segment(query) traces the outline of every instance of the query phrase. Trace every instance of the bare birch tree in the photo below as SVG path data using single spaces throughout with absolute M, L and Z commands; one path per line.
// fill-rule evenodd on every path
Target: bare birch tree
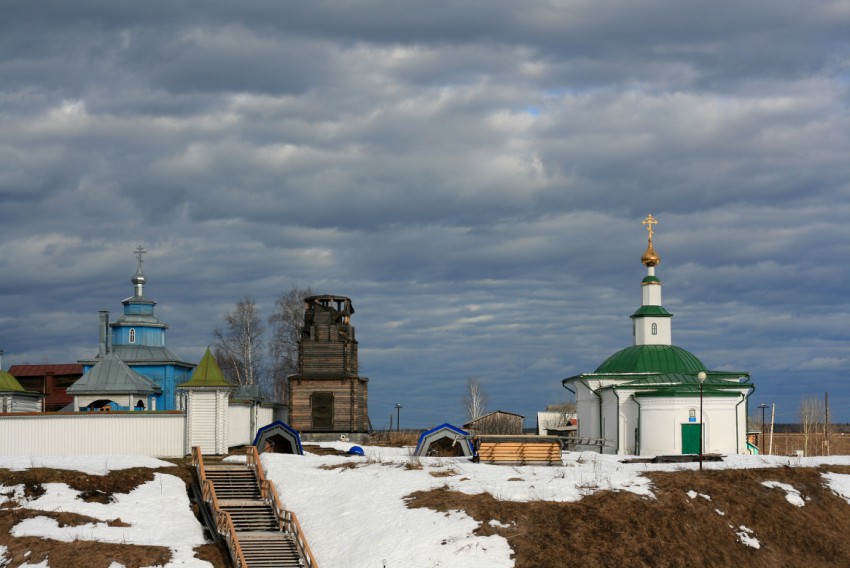
M 819 424 L 821 423 L 823 415 L 823 407 L 820 400 L 814 397 L 807 397 L 801 401 L 798 413 L 802 429 L 804 449 L 804 455 L 809 457 L 809 442 L 811 437 L 817 433 Z
M 268 323 L 271 329 L 271 337 L 269 341 L 269 353 L 271 361 L 271 379 L 274 384 L 277 400 L 284 402 L 285 394 L 286 378 L 298 372 L 298 345 L 304 323 L 305 307 L 303 299 L 315 295 L 311 287 L 303 288 L 293 285 L 290 290 L 279 295 L 275 303 L 274 311 L 268 319 Z
M 214 355 L 222 370 L 230 381 L 240 385 L 262 384 L 263 380 L 263 343 L 264 325 L 258 314 L 255 300 L 247 296 L 237 302 L 234 309 L 224 315 L 224 327 L 217 328 L 214 332 Z
M 479 379 L 475 378 L 469 378 L 467 382 L 467 391 L 463 399 L 464 406 L 469 421 L 474 420 L 478 418 L 486 413 L 487 398 L 486 394 L 482 388 Z

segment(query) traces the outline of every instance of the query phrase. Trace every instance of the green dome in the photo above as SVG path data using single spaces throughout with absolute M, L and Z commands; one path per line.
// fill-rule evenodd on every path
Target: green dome
M 0 369 L 0 392 L 26 392 L 24 388 L 20 384 L 16 378 L 7 372 Z
M 595 373 L 639 373 L 643 372 L 664 373 L 695 373 L 706 369 L 703 363 L 691 353 L 679 347 L 664 345 L 637 345 L 621 350 L 610 357 L 596 369 Z

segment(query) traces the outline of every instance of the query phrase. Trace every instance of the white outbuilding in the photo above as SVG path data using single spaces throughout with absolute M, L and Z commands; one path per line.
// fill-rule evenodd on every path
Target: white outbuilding
M 647 275 L 641 282 L 642 304 L 632 316 L 634 344 L 610 356 L 595 371 L 563 379 L 562 385 L 576 395 L 579 449 L 592 449 L 611 454 L 653 456 L 684 454 L 734 454 L 747 452 L 747 432 L 748 398 L 754 389 L 747 372 L 710 371 L 694 354 L 672 344 L 671 315 L 663 306 L 661 300 L 661 281 L 654 272 L 660 260 L 653 247 L 653 225 L 658 222 L 650 215 L 643 221 L 649 231 L 648 246 L 641 260 L 647 268 Z

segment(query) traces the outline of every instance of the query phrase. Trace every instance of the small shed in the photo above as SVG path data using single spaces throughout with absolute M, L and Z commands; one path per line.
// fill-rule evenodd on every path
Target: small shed
M 464 428 L 474 434 L 499 435 L 521 435 L 523 432 L 523 426 L 524 416 L 514 413 L 498 410 L 479 417 L 463 425 Z
M 276 421 L 259 429 L 255 438 L 253 445 L 257 447 L 259 453 L 278 453 L 303 455 L 303 450 L 299 433 L 287 424 L 281 421 Z
M 420 457 L 429 456 L 458 457 L 465 456 L 470 458 L 474 456 L 474 449 L 471 442 L 469 433 L 445 422 L 441 425 L 426 431 L 420 435 L 414 454 Z

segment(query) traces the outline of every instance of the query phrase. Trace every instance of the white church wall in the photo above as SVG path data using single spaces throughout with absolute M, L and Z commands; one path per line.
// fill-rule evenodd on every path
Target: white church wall
M 133 412 L 129 413 L 82 413 L 68 414 L 48 413 L 33 415 L 9 415 L 0 417 L 0 455 L 73 455 L 96 454 L 122 454 L 145 455 L 157 457 L 183 457 L 184 415 L 177 412 L 154 414 Z
M 621 390 L 617 392 L 619 399 L 619 448 L 618 453 L 622 455 L 635 455 L 637 451 L 636 431 L 638 424 L 638 408 L 637 404 L 631 396 L 634 391 L 625 391 Z
M 579 381 L 573 383 L 575 388 L 577 408 L 578 424 L 578 438 L 584 438 L 595 439 L 601 437 L 599 407 L 599 399 L 595 393 L 589 388 Z M 580 446 L 575 449 L 581 450 L 584 449 L 595 449 L 592 447 L 588 447 Z
M 680 398 L 676 397 L 640 397 L 640 455 L 669 455 L 682 454 L 682 425 L 699 423 L 699 397 Z M 742 399 L 729 397 L 708 397 L 703 400 L 703 453 L 733 454 L 741 451 L 741 432 L 746 430 L 745 421 L 741 421 L 741 411 L 735 406 Z M 694 411 L 694 422 L 690 422 L 690 410 Z
M 608 390 L 600 392 L 602 403 L 602 437 L 606 441 L 602 449 L 602 453 L 609 454 L 617 453 L 619 442 L 619 432 L 620 426 L 619 405 L 616 396 L 612 390 Z

